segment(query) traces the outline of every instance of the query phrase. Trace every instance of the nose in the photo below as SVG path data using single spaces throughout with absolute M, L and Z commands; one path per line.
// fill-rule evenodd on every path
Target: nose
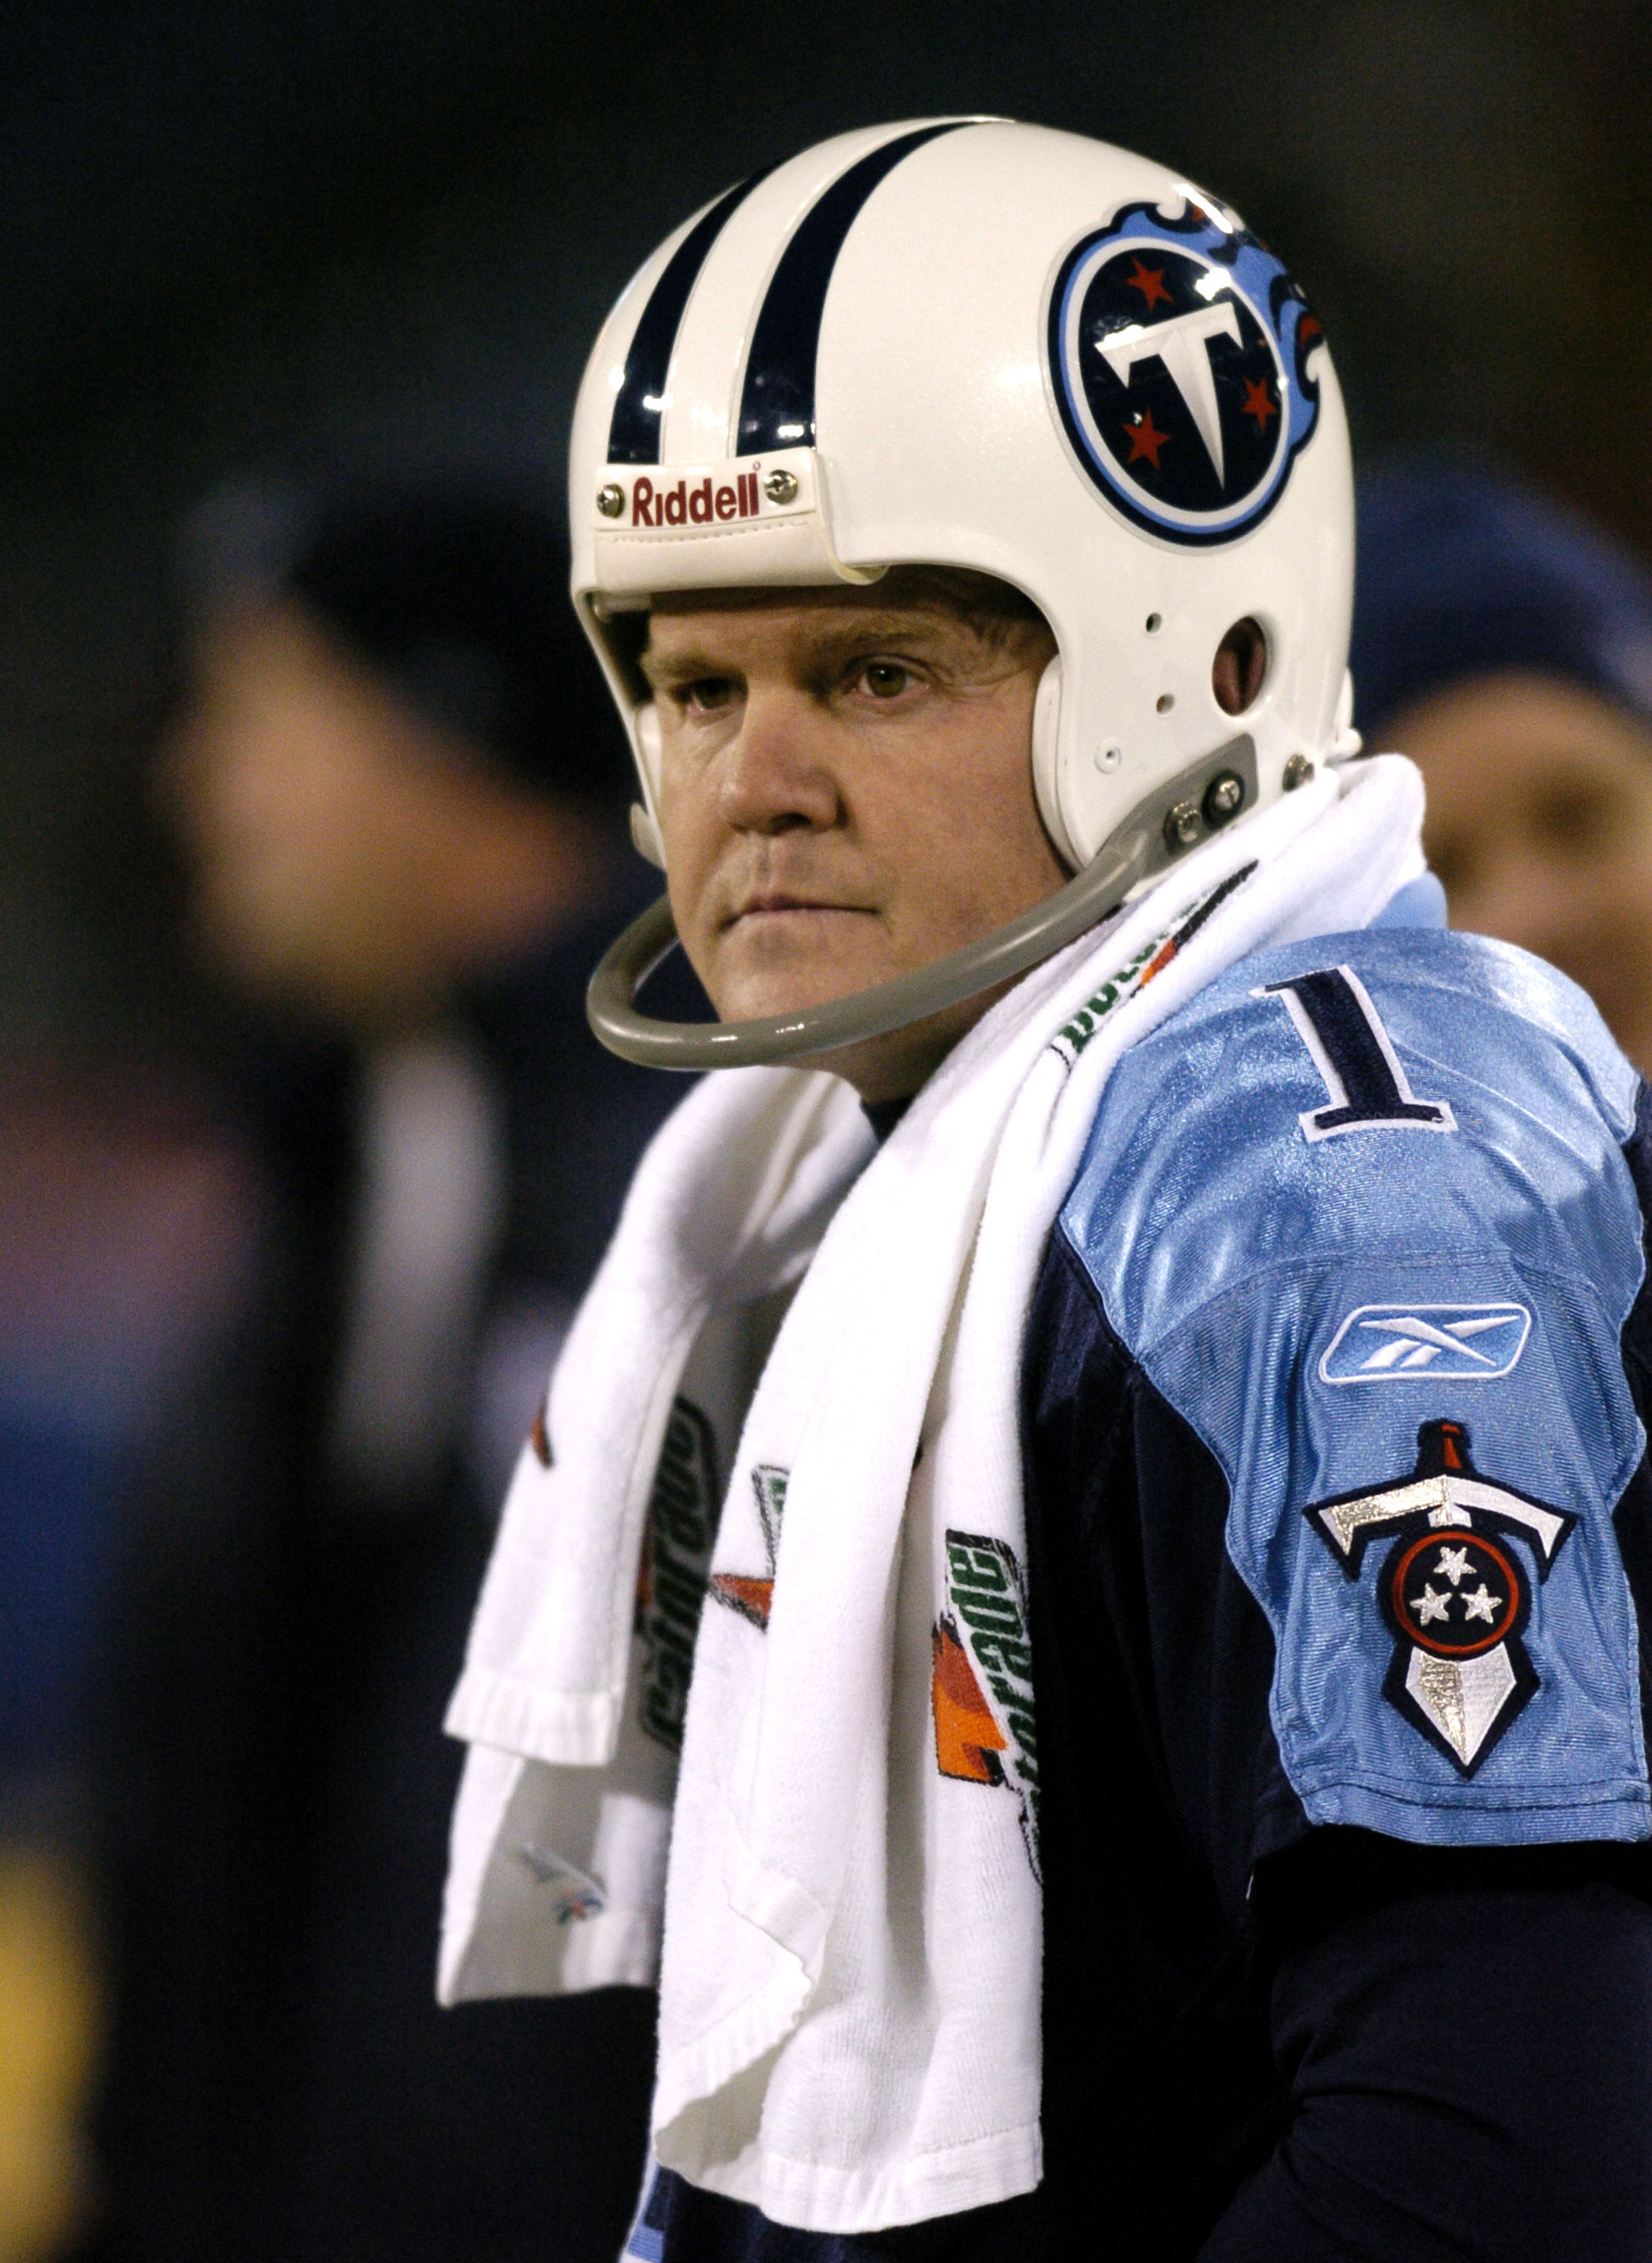
M 801 828 L 824 831 L 839 821 L 844 813 L 841 793 L 827 757 L 825 720 L 808 695 L 795 685 L 749 684 L 738 728 L 721 751 L 719 806 L 725 822 L 734 830 L 772 836 Z

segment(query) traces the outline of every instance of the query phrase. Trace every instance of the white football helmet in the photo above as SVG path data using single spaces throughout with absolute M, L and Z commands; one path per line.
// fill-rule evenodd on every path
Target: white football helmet
M 777 1024 L 696 1030 L 690 1058 L 629 1007 L 640 965 L 670 939 L 660 909 L 592 986 L 598 1034 L 634 1057 L 685 1066 L 815 1052 L 912 1020 L 1044 957 L 1216 826 L 1243 819 L 1356 745 L 1345 666 L 1354 553 L 1351 473 L 1343 404 L 1320 327 L 1283 265 L 1220 203 L 1151 162 L 1088 138 L 1002 120 L 953 118 L 843 134 L 728 191 L 669 238 L 626 289 L 599 336 L 577 402 L 569 469 L 575 595 L 631 733 L 642 789 L 633 834 L 656 862 L 658 739 L 652 707 L 616 618 L 666 590 L 868 582 L 900 562 L 974 568 L 1021 589 L 1047 618 L 1059 647 L 1037 699 L 1032 757 L 1039 806 L 1054 843 L 1080 878 L 1037 914 L 921 975 Z M 1248 618 L 1266 640 L 1261 688 L 1238 715 L 1218 704 L 1212 663 L 1228 630 Z

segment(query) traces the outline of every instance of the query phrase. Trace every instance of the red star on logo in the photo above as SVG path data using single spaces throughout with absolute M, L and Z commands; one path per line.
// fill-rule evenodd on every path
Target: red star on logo
M 1247 396 L 1242 413 L 1253 416 L 1257 419 L 1259 432 L 1265 432 L 1267 419 L 1279 414 L 1278 407 L 1270 397 L 1267 379 L 1254 381 L 1245 380 Z
M 1139 422 L 1126 426 L 1131 446 L 1128 462 L 1133 463 L 1145 456 L 1156 472 L 1159 468 L 1159 452 L 1170 436 L 1156 430 L 1149 410 L 1143 413 Z
M 1148 310 L 1161 300 L 1167 304 L 1171 304 L 1171 295 L 1164 285 L 1163 268 L 1154 270 L 1147 268 L 1139 257 L 1133 260 L 1134 274 L 1127 279 L 1129 286 L 1142 291 Z

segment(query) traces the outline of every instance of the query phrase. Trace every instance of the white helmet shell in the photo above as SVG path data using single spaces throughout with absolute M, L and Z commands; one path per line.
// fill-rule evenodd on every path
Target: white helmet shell
M 576 409 L 569 472 L 575 589 L 633 734 L 649 820 L 655 817 L 658 743 L 643 690 L 605 625 L 665 590 L 864 582 L 900 562 L 973 568 L 1015 585 L 1044 612 L 1059 647 L 1038 701 L 1032 760 L 1040 806 L 1055 844 L 1076 869 L 1144 810 L 1181 812 L 1155 863 L 1194 844 L 1206 825 L 1264 806 L 1330 755 L 1351 750 L 1345 669 L 1354 550 L 1351 475 L 1342 400 L 1319 326 L 1283 266 L 1220 203 L 1141 157 L 1069 133 L 985 119 L 892 125 L 840 135 L 728 192 L 668 239 L 620 298 L 591 357 Z M 1227 631 L 1249 616 L 1264 633 L 1268 662 L 1259 695 L 1237 719 L 1217 703 L 1212 662 Z M 1206 780 L 1217 755 L 1241 777 L 1243 801 L 1174 802 L 1182 784 Z

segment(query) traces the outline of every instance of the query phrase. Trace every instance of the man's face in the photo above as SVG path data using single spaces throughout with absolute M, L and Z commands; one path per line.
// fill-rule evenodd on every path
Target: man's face
M 195 654 L 191 696 L 163 748 L 159 781 L 192 864 L 195 922 L 213 961 L 253 995 L 369 1034 L 438 1011 L 456 981 L 518 950 L 600 889 L 607 850 L 600 827 L 577 806 L 527 792 L 493 774 L 475 750 L 436 731 L 297 608 L 278 604 L 226 618 L 209 629 Z
M 1511 673 L 1471 681 L 1431 695 L 1384 727 L 1383 738 L 1418 761 L 1428 787 L 1425 849 L 1447 892 L 1453 925 L 1519 944 L 1557 965 L 1590 992 L 1620 1045 L 1642 1069 L 1652 1069 L 1652 732 L 1590 690 L 1558 677 Z
M 1036 684 L 1055 647 L 1041 619 L 999 618 L 978 625 L 898 570 L 866 589 L 698 595 L 663 602 L 654 610 L 643 665 L 657 701 L 662 738 L 660 813 L 674 915 L 688 955 L 723 1020 L 749 1020 L 837 1000 L 923 966 L 986 935 L 1061 887 L 1067 876 L 1038 818 L 1029 759 Z M 990 1001 L 982 998 L 825 1060 L 874 1101 L 909 1093 Z

